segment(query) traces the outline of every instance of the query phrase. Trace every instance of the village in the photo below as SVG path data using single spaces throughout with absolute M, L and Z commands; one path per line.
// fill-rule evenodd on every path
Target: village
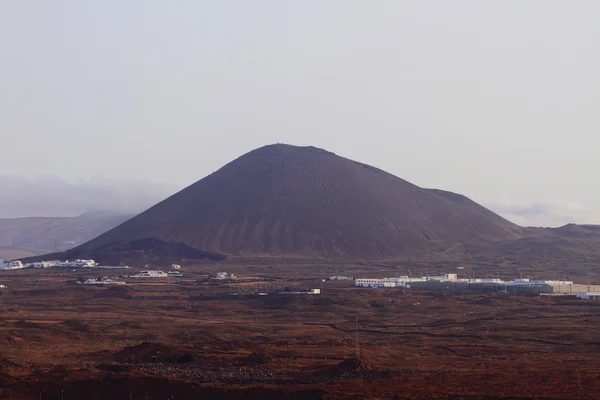
M 386 289 L 441 290 L 489 292 L 520 294 L 531 294 L 543 296 L 573 296 L 580 299 L 589 300 L 600 300 L 600 285 L 592 284 L 579 284 L 569 280 L 549 280 L 522 278 L 507 280 L 486 277 L 480 278 L 473 277 L 467 278 L 460 278 L 457 273 L 446 273 L 446 274 L 417 277 L 403 276 L 376 278 L 360 278 L 338 275 L 331 276 L 323 281 L 352 281 L 354 286 L 358 288 Z M 172 263 L 167 270 L 151 269 L 146 264 L 146 269 L 130 274 L 123 274 L 116 276 L 96 276 L 85 279 L 80 279 L 76 283 L 80 285 L 126 285 L 131 278 L 135 281 L 142 279 L 175 278 L 182 278 L 181 265 Z M 78 259 L 74 260 L 61 260 L 24 263 L 18 260 L 8 261 L 0 260 L 0 271 L 11 271 L 29 268 L 36 269 L 58 268 L 85 269 L 130 269 L 132 266 L 120 265 L 114 266 L 102 265 L 91 259 Z M 225 283 L 229 284 L 236 281 L 241 282 L 235 274 L 226 272 L 217 272 L 207 278 L 208 281 Z M 309 288 L 300 290 L 276 291 L 272 294 L 322 294 L 321 288 Z M 263 290 L 259 295 L 268 295 Z M 6 289 L 6 285 L 1 285 L 0 289 Z
M 78 259 L 70 261 L 69 260 L 61 261 L 57 260 L 51 261 L 44 261 L 28 263 L 24 263 L 19 260 L 8 261 L 0 259 L 0 270 L 11 270 L 27 268 L 48 268 L 52 267 L 73 268 L 128 268 L 128 266 L 117 266 L 99 265 L 92 259 Z

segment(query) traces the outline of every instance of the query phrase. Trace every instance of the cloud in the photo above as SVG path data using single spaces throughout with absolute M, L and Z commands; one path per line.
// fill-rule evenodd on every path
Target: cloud
M 600 223 L 600 214 L 597 209 L 596 211 L 576 203 L 560 202 L 553 203 L 535 202 L 530 204 L 512 205 L 488 204 L 488 208 L 513 222 L 523 226 L 534 226 L 555 227 L 562 226 L 569 223 L 588 224 L 596 224 Z
M 16 176 L 0 175 L 0 217 L 5 218 L 33 216 L 73 216 L 92 211 L 106 211 L 118 213 L 139 213 L 176 192 L 179 188 L 168 184 L 159 184 L 141 180 L 122 180 L 99 177 L 73 182 L 69 182 L 53 176 L 20 177 Z

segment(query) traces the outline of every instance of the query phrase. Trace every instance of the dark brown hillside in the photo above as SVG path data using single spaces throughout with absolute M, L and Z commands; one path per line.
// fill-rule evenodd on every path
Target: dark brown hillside
M 413 252 L 442 251 L 458 243 L 484 242 L 518 238 L 522 229 L 463 196 L 436 190 L 426 190 L 376 168 L 337 156 L 332 153 L 312 147 L 300 147 L 278 144 L 257 149 L 242 156 L 210 175 L 119 226 L 74 250 L 80 257 L 89 248 L 98 249 L 111 244 L 149 238 L 181 243 L 204 251 L 229 255 L 281 255 L 313 257 L 346 257 L 363 258 L 400 255 Z

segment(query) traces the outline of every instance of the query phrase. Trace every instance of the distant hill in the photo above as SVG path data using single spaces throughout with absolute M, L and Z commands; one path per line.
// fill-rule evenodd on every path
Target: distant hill
M 374 167 L 347 159 L 321 149 L 278 144 L 257 149 L 244 155 L 130 220 L 90 241 L 65 253 L 64 258 L 90 256 L 100 259 L 108 255 L 101 250 L 109 247 L 112 258 L 116 248 L 129 248 L 128 244 L 149 238 L 157 240 L 166 255 L 165 246 L 175 250 L 179 244 L 215 255 L 240 256 L 274 256 L 376 258 L 418 253 L 442 252 L 458 243 L 484 243 L 521 238 L 523 229 L 463 196 L 445 191 L 424 189 Z M 151 254 L 153 248 L 144 250 Z
M 600 257 L 600 225 L 584 225 L 568 224 L 557 228 L 526 228 L 524 236 L 517 239 L 506 240 L 489 243 L 482 243 L 470 247 L 471 254 L 492 258 L 507 257 L 518 259 L 566 259 L 570 260 L 583 259 L 596 259 Z
M 40 217 L 0 219 L 0 258 L 13 259 L 48 253 L 56 250 L 63 251 L 81 244 L 113 228 L 132 217 L 129 215 L 118 215 L 106 212 L 95 212 L 75 217 Z

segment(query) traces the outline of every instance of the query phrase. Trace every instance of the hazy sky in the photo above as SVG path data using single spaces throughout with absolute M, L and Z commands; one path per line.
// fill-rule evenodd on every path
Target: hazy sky
M 275 142 L 317 146 L 379 167 L 423 187 L 435 187 L 462 193 L 521 224 L 559 225 L 568 221 L 600 223 L 599 149 L 600 65 L 600 1 L 400 1 L 331 0 L 273 1 L 89 1 L 0 1 L 0 145 L 2 152 L 0 174 L 29 182 L 41 174 L 72 183 L 101 176 L 107 180 L 156 182 L 179 189 L 203 177 L 245 152 Z M 7 205 L 0 216 L 11 213 Z

